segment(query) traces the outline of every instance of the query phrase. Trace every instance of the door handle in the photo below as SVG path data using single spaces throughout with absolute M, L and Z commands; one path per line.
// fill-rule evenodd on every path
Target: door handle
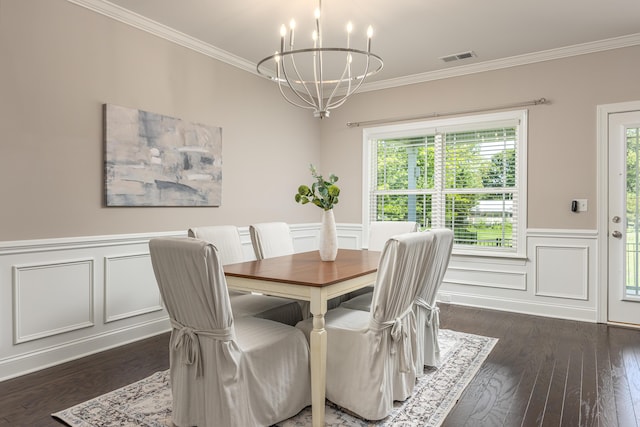
M 621 232 L 616 230 L 612 232 L 612 236 L 615 238 L 620 238 L 622 237 L 622 233 Z

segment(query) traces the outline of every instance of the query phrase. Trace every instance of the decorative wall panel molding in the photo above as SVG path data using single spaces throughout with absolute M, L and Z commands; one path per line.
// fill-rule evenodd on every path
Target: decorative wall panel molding
M 93 295 L 94 260 L 90 258 L 23 265 L 13 266 L 14 312 L 14 345 L 75 330 L 94 326 Z
M 541 296 L 573 299 L 588 300 L 589 276 L 589 248 L 585 246 L 537 245 L 535 245 L 535 294 Z
M 147 253 L 125 255 L 105 257 L 105 277 L 104 322 L 106 323 L 151 312 L 158 311 L 163 309 L 161 296 L 157 286 L 152 268 L 150 255 Z
M 508 289 L 523 290 L 527 290 L 527 276 L 525 271 L 488 270 L 481 270 L 470 268 L 463 268 L 450 266 L 448 269 L 443 282 L 472 286 L 479 286 Z

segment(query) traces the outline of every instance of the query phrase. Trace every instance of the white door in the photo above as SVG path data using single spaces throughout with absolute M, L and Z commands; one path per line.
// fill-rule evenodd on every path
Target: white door
M 608 321 L 636 325 L 640 325 L 640 111 L 610 114 L 608 120 L 608 141 L 609 177 L 608 192 L 609 197 L 608 218 Z

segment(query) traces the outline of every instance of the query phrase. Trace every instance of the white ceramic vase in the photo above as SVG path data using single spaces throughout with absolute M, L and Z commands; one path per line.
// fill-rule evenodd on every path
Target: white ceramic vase
M 338 249 L 337 233 L 333 209 L 328 210 L 323 211 L 319 240 L 319 253 L 322 261 L 334 261 L 337 255 Z

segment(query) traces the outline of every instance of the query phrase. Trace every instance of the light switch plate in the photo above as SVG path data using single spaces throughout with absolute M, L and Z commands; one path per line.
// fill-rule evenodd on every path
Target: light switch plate
M 588 200 L 586 199 L 576 199 L 576 200 L 578 203 L 578 212 L 587 212 L 588 210 Z

